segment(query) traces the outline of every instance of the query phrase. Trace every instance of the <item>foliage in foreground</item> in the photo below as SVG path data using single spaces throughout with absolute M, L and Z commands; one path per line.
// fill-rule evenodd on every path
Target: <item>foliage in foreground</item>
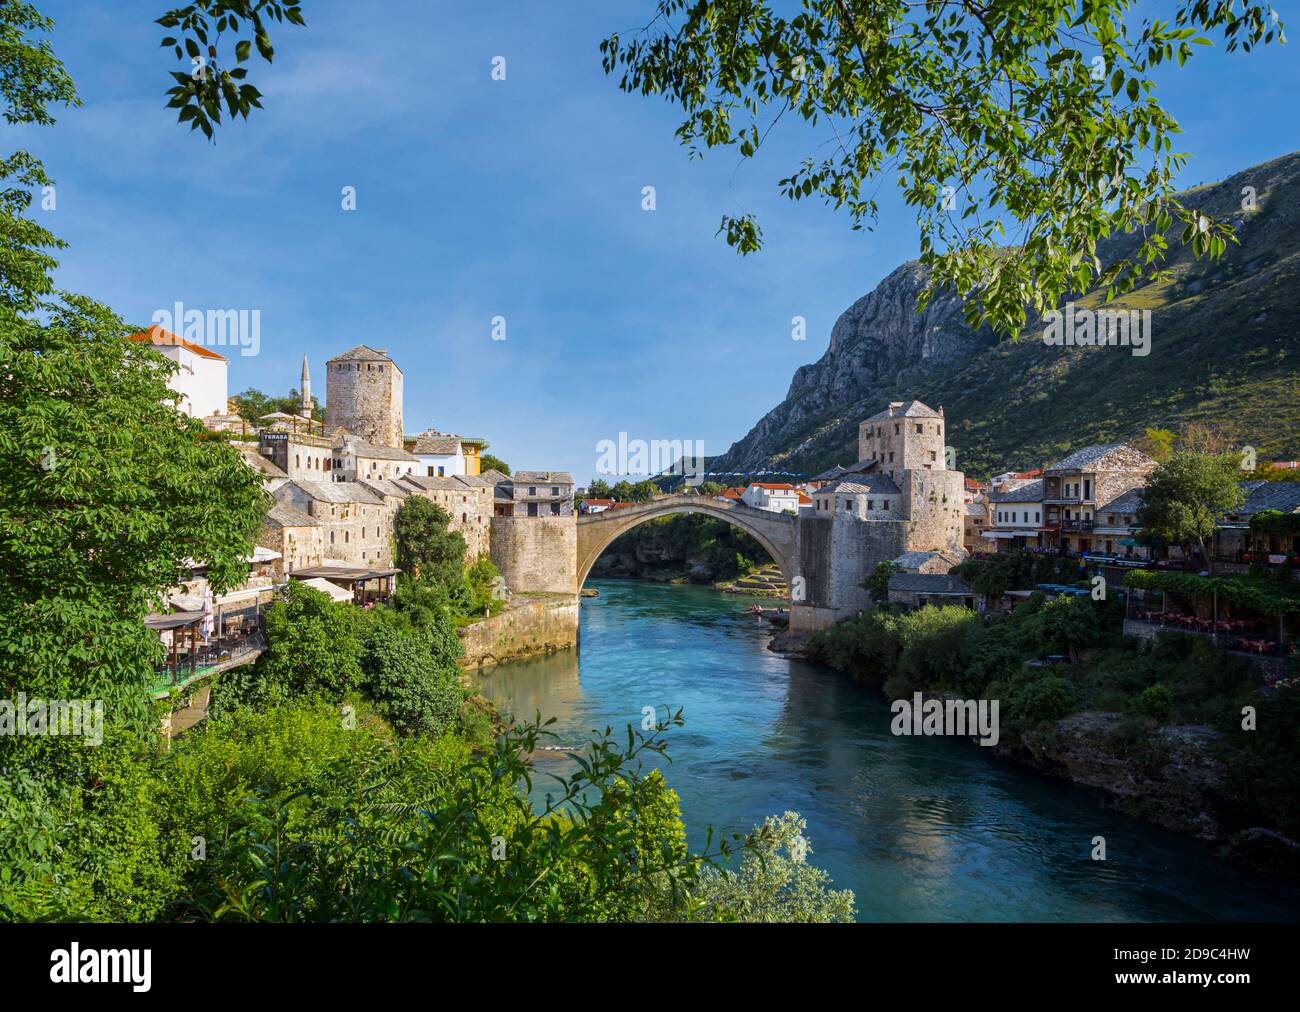
M 97 799 L 84 799 L 57 780 L 26 775 L 0 783 L 0 919 L 321 921 L 842 920 L 852 917 L 852 894 L 832 891 L 824 875 L 804 863 L 803 824 L 793 812 L 744 838 L 710 841 L 702 854 L 688 851 L 676 795 L 642 758 L 664 753 L 663 730 L 681 723 L 680 713 L 647 735 L 630 730 L 623 745 L 606 731 L 578 761 L 577 773 L 558 780 L 547 805 L 536 812 L 524 792 L 535 775 L 530 757 L 548 733 L 535 723 L 515 727 L 478 755 L 458 735 L 397 737 L 369 713 L 352 727 L 333 705 L 235 711 L 181 737 L 167 754 L 136 741 L 134 749 L 97 751 L 104 785 Z M 745 855 L 738 874 L 714 865 L 738 848 Z

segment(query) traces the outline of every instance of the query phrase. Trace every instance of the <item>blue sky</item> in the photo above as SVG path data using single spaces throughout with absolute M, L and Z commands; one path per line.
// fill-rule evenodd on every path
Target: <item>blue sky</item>
M 59 286 L 97 297 L 136 323 L 180 299 L 187 307 L 260 309 L 261 351 L 230 359 L 230 389 L 284 393 L 296 386 L 304 352 L 322 397 L 325 359 L 359 343 L 386 348 L 405 374 L 405 427 L 482 435 L 512 467 L 570 469 L 581 482 L 593 476 L 600 439 L 701 439 L 709 455 L 723 451 L 784 396 L 795 368 L 821 356 L 837 315 L 919 248 L 915 220 L 885 181 L 879 229 L 863 234 L 817 203 L 790 204 L 776 189 L 811 137 L 797 129 L 779 136 L 754 164 L 720 151 L 693 162 L 672 135 L 679 118 L 663 101 L 624 94 L 601 72 L 598 42 L 613 29 L 628 34 L 647 22 L 651 2 L 537 4 L 306 0 L 307 28 L 279 27 L 274 65 L 252 64 L 266 109 L 219 131 L 215 145 L 176 123 L 163 102 L 172 56 L 158 47 L 163 0 L 41 2 L 58 23 L 52 42 L 76 79 L 84 107 L 62 113 L 55 128 L 7 130 L 43 157 L 59 188 L 50 227 L 72 245 L 61 255 Z M 1209 182 L 1296 148 L 1300 69 L 1294 43 L 1245 54 L 1202 49 L 1186 68 L 1163 74 L 1161 97 L 1184 127 L 1181 149 L 1192 154 L 1183 183 Z M 767 234 L 765 251 L 742 259 L 714 234 L 722 213 L 756 212 Z M 791 317 L 807 318 L 807 341 L 791 340 Z M 356 186 L 357 211 L 340 209 L 342 187 Z M 657 211 L 641 211 L 642 187 L 656 187 Z M 507 340 L 490 339 L 494 316 L 507 318 Z M 506 81 L 491 80 L 492 58 L 506 57 Z M 1173 4 L 1143 4 L 1168 16 Z

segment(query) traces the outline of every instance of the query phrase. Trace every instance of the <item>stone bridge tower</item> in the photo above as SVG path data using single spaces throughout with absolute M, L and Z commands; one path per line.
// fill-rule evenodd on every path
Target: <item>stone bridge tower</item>
M 327 401 L 326 406 L 326 432 L 331 435 L 341 427 L 378 446 L 403 448 L 403 374 L 383 350 L 360 345 L 326 362 Z

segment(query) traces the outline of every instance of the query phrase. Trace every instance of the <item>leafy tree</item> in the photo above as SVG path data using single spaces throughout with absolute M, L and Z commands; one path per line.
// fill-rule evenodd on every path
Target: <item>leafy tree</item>
M 269 501 L 257 477 L 229 444 L 207 437 L 200 423 L 176 411 L 177 396 L 165 384 L 176 366 L 144 344 L 123 340 L 124 321 L 88 299 L 73 296 L 48 305 L 45 323 L 0 305 L 0 697 L 11 698 L 18 690 L 52 699 L 102 698 L 112 720 L 126 719 L 142 731 L 152 723 L 143 692 L 162 653 L 158 636 L 144 627 L 146 613 L 162 608 L 164 594 L 189 576 L 192 562 L 204 563 L 217 594 L 243 582 L 253 539 Z M 0 744 L 0 750 L 37 740 L 7 737 Z
M 428 644 L 418 636 L 402 634 L 390 624 L 377 624 L 364 640 L 360 663 L 367 680 L 366 691 L 370 698 L 381 705 L 389 722 L 398 732 L 406 734 L 418 733 L 433 737 L 456 729 L 465 696 L 459 682 L 459 669 L 453 664 L 436 664 Z
M 33 200 L 33 191 L 52 185 L 41 161 L 23 149 L 0 159 L 0 276 L 0 304 L 23 312 L 35 309 L 41 297 L 54 291 L 50 273 L 57 263 L 47 250 L 65 247 L 64 242 L 23 214 Z M 51 105 L 80 106 L 71 77 L 52 51 L 48 40 L 34 38 L 53 29 L 53 21 L 30 4 L 16 0 L 0 6 L 0 94 L 5 122 L 12 124 L 52 125 L 55 121 L 49 109 Z
M 610 498 L 610 487 L 607 482 L 602 479 L 596 479 L 589 484 L 587 495 L 588 498 Z
M 763 0 L 659 0 L 654 18 L 630 41 L 614 33 L 601 43 L 604 68 L 625 92 L 662 96 L 685 114 L 676 134 L 694 155 L 718 146 L 752 159 L 785 117 L 824 127 L 827 140 L 778 183 L 792 201 L 814 196 L 847 213 L 855 229 L 875 226 L 877 207 L 873 194 L 881 178 L 894 172 L 905 201 L 916 209 L 930 292 L 950 286 L 967 299 L 966 320 L 1016 336 L 1026 324 L 1026 307 L 1041 315 L 1071 293 L 1099 287 L 1112 297 L 1154 273 L 1177 222 L 1196 255 L 1220 256 L 1232 229 L 1175 200 L 1171 192 L 1187 156 L 1171 151 L 1178 123 L 1157 101 L 1153 76 L 1172 59 L 1182 64 L 1214 34 L 1245 50 L 1281 37 L 1282 27 L 1266 4 L 1176 0 L 1173 21 L 1147 20 L 1134 27 L 1133 0 L 1019 0 L 966 4 L 803 0 L 797 13 L 785 18 Z M 719 232 L 744 255 L 760 248 L 763 234 L 753 214 L 723 215 Z M 1097 256 L 1099 240 L 1130 231 L 1138 235 L 1137 249 L 1105 266 Z
M 704 481 L 699 487 L 699 494 L 705 496 L 716 496 L 725 491 L 725 486 L 717 482 L 711 481 Z
M 483 453 L 480 457 L 480 466 L 482 471 L 485 471 L 494 469 L 507 476 L 511 476 L 511 469 L 503 460 L 491 454 Z
M 489 555 L 483 554 L 466 571 L 465 579 L 470 598 L 468 611 L 470 615 L 489 615 L 499 613 L 504 605 L 504 581 L 498 568 Z
M 630 501 L 638 503 L 646 503 L 652 501 L 659 490 L 652 480 L 644 480 L 632 486 L 630 494 Z
M 185 70 L 170 72 L 177 84 L 168 90 L 168 107 L 179 109 L 177 120 L 203 132 L 211 140 L 214 135 L 214 126 L 221 123 L 223 102 L 231 119 L 240 116 L 246 119 L 253 108 L 261 108 L 260 91 L 247 81 L 247 68 L 240 66 L 250 58 L 253 47 L 268 64 L 275 56 L 268 29 L 271 21 L 304 25 L 299 2 L 290 0 L 196 0 L 189 4 L 167 11 L 156 23 L 178 33 L 164 37 L 159 45 L 173 48 L 176 59 L 185 61 Z
M 888 601 L 888 586 L 890 578 L 895 572 L 901 572 L 902 568 L 892 561 L 886 560 L 876 564 L 871 573 L 864 578 L 861 585 L 867 590 L 872 600 L 878 604 L 882 604 Z
M 278 412 L 289 414 L 298 414 L 301 410 L 301 392 L 296 389 L 291 390 L 286 396 L 280 397 L 269 396 L 254 388 L 250 388 L 230 398 L 234 402 L 241 417 L 255 423 L 266 415 Z M 314 394 L 310 400 L 313 406 L 312 419 L 324 419 L 324 410 Z
M 806 821 L 797 812 L 787 812 L 780 816 L 771 816 L 751 837 L 752 845 L 743 856 L 738 873 L 722 869 L 706 869 L 693 898 L 699 905 L 694 919 L 767 923 L 797 922 L 816 923 L 851 922 L 854 917 L 855 896 L 851 890 L 833 890 L 828 873 L 806 862 L 813 849 L 805 837 Z
M 1208 570 L 1213 573 L 1213 562 L 1209 548 L 1216 525 L 1224 515 L 1240 507 L 1245 496 L 1238 484 L 1241 475 L 1238 458 L 1232 452 L 1214 455 L 1190 451 L 1179 451 L 1152 472 L 1142 493 L 1136 520 L 1144 534 L 1183 546 L 1185 551 L 1193 544 L 1197 545 Z
M 1146 427 L 1138 447 L 1158 462 L 1166 462 L 1173 453 L 1174 439 L 1174 433 L 1167 429 Z
M 1261 464 L 1247 477 L 1254 479 L 1269 481 L 1283 481 L 1300 482 L 1300 467 L 1279 467 L 1272 463 L 1266 462 Z
M 464 588 L 466 542 L 461 533 L 449 529 L 451 515 L 443 508 L 425 497 L 413 496 L 402 503 L 394 515 L 393 530 L 397 551 L 397 566 L 415 579 L 426 581 L 448 588 Z
M 624 479 L 616 483 L 610 490 L 610 497 L 620 502 L 630 502 L 634 501 L 634 491 L 632 483 Z
M 318 699 L 336 703 L 361 690 L 364 680 L 360 663 L 362 648 L 351 604 L 335 603 L 328 595 L 297 581 L 290 581 L 283 590 L 284 599 L 267 608 L 264 618 L 266 648 L 254 665 L 234 668 L 220 675 L 212 694 L 212 710 L 220 715 L 240 706 L 277 706 L 299 700 Z
M 182 882 L 188 859 L 190 832 L 168 836 L 156 813 L 158 753 L 156 740 L 140 739 L 128 732 L 108 738 L 98 747 L 81 749 L 84 768 L 78 778 L 48 775 L 48 768 L 10 767 L 0 779 L 0 921 L 69 920 L 130 922 L 156 920 L 167 911 Z
M 577 772 L 559 782 L 553 799 L 538 812 L 514 786 L 534 775 L 530 759 L 546 733 L 535 724 L 522 725 L 501 736 L 490 750 L 447 774 L 444 765 L 428 773 L 427 746 L 416 738 L 396 746 L 364 737 L 306 791 L 286 791 L 270 780 L 240 802 L 229 824 L 229 843 L 210 856 L 188 906 L 204 919 L 258 921 L 538 921 L 662 919 L 685 907 L 703 867 L 734 849 L 728 840 L 700 855 L 685 852 L 681 823 L 660 774 L 640 772 L 642 758 L 663 751 L 662 727 L 681 725 L 680 713 L 649 735 L 630 729 L 626 748 L 608 734 L 593 742 Z

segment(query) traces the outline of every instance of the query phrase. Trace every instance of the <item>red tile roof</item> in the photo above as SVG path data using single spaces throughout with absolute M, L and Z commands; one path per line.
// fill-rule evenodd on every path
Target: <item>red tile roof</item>
M 148 330 L 127 335 L 127 339 L 140 342 L 146 342 L 156 345 L 179 346 L 203 357 L 221 361 L 227 361 L 226 357 L 176 335 L 156 325 Z

